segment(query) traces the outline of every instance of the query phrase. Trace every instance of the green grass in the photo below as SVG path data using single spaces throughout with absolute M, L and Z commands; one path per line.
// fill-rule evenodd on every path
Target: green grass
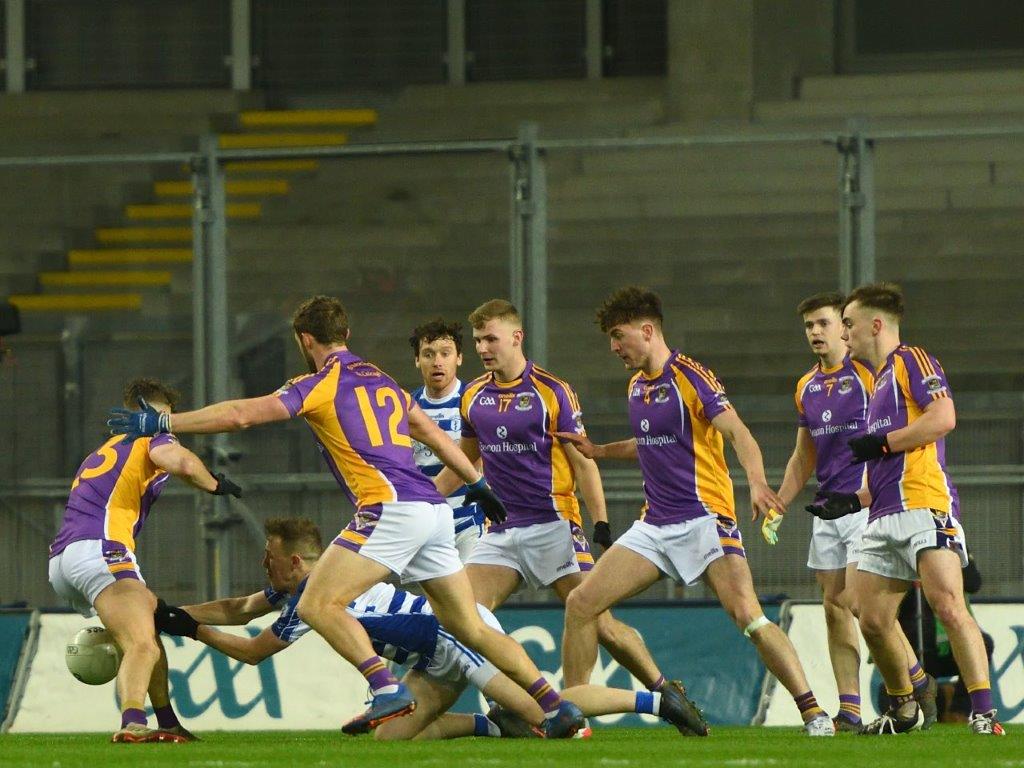
M 411 768 L 415 766 L 450 768 L 501 767 L 564 768 L 591 766 L 598 768 L 671 768 L 675 766 L 711 766 L 796 768 L 802 766 L 857 768 L 962 765 L 982 765 L 988 768 L 1024 767 L 1024 726 L 1010 726 L 1006 738 L 980 738 L 968 733 L 966 725 L 946 726 L 908 735 L 876 738 L 844 735 L 831 739 L 810 739 L 794 728 L 717 727 L 709 739 L 683 738 L 668 728 L 648 729 L 609 728 L 598 730 L 590 741 L 551 742 L 490 739 L 467 739 L 445 742 L 378 743 L 368 736 L 352 738 L 329 732 L 211 732 L 202 735 L 203 742 L 190 744 L 113 745 L 104 734 L 72 735 L 41 734 L 0 736 L 0 765 L 69 768 L 80 766 L 186 766 L 190 768 L 244 768 L 248 766 L 357 766 L 361 768 Z

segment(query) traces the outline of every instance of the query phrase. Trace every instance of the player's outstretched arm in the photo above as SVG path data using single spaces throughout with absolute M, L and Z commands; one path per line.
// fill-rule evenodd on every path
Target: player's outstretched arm
M 250 665 L 255 665 L 289 646 L 287 642 L 279 639 L 270 628 L 266 628 L 255 637 L 243 636 L 222 632 L 206 625 L 200 625 L 196 635 L 196 639 L 234 659 Z
M 737 456 L 747 475 L 750 492 L 752 511 L 752 520 L 757 520 L 759 516 L 767 514 L 769 509 L 774 509 L 780 513 L 785 513 L 787 507 L 769 486 L 766 479 L 762 456 L 759 446 L 747 427 L 732 408 L 719 414 L 712 419 L 711 424 L 723 434 L 732 444 Z
M 605 444 L 593 444 L 588 437 L 574 432 L 556 432 L 552 434 L 564 443 L 570 443 L 580 454 L 589 459 L 615 459 L 636 461 L 638 457 L 636 440 L 634 438 Z
M 260 424 L 289 419 L 291 415 L 284 403 L 274 394 L 261 397 L 227 401 L 210 405 L 198 410 L 178 413 L 159 413 L 140 398 L 140 411 L 130 411 L 121 407 L 111 409 L 107 423 L 113 434 L 126 434 L 126 441 L 167 432 L 194 433 L 216 433 L 237 431 Z
M 216 625 L 243 625 L 274 610 L 263 591 L 248 595 L 211 601 L 200 604 L 184 606 L 180 607 L 193 617 L 199 624 Z
M 222 474 L 213 475 L 199 457 L 186 448 L 175 442 L 152 447 L 149 452 L 150 457 L 156 466 L 185 481 L 197 489 L 216 495 L 228 495 L 241 496 L 241 488 Z

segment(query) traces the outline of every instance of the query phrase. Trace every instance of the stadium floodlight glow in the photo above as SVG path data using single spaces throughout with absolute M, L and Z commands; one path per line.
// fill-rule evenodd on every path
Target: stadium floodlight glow
M 113 679 L 117 674 L 122 658 L 122 651 L 106 628 L 98 626 L 91 626 L 78 630 L 66 647 L 65 659 L 68 669 L 75 678 L 84 683 L 91 685 L 102 685 Z

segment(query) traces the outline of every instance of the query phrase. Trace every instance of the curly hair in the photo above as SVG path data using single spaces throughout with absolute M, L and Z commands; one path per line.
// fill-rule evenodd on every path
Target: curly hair
M 454 342 L 457 354 L 462 354 L 462 338 L 463 328 L 461 324 L 457 322 L 447 323 L 441 316 L 415 327 L 409 340 L 414 353 L 418 358 L 422 342 L 429 344 L 439 339 L 449 338 Z
M 602 332 L 606 333 L 618 325 L 640 319 L 652 320 L 660 327 L 663 321 L 662 303 L 660 297 L 648 288 L 637 286 L 629 286 L 616 291 L 608 297 L 597 311 L 595 320 Z

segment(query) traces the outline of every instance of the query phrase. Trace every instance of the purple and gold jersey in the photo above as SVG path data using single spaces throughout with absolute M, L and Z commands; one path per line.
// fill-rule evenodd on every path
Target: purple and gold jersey
M 868 521 L 912 509 L 932 509 L 942 513 L 957 512 L 957 493 L 945 469 L 945 440 L 941 440 L 909 451 L 891 454 L 867 463 L 868 486 L 872 499 Z M 874 390 L 869 402 L 867 433 L 885 434 L 909 425 L 918 419 L 930 403 L 943 398 L 951 398 L 951 392 L 943 370 L 937 359 L 920 348 L 901 345 L 890 354 L 876 375 Z
M 852 453 L 847 442 L 866 432 L 868 405 L 873 385 L 873 376 L 865 365 L 847 357 L 835 368 L 823 369 L 819 363 L 802 377 L 797 384 L 795 398 L 800 427 L 808 429 L 815 446 L 816 456 L 816 478 L 818 482 L 818 499 L 825 492 L 854 493 L 863 485 L 863 465 L 852 464 Z
M 723 386 L 713 373 L 691 358 L 673 350 L 661 373 L 649 378 L 641 370 L 630 380 L 628 388 L 629 417 L 637 445 L 638 456 L 644 480 L 645 502 L 641 519 L 652 525 L 674 524 L 709 515 L 723 516 L 735 521 L 735 509 L 732 484 L 725 461 L 722 435 L 711 423 L 712 419 L 731 408 Z
M 491 373 L 480 377 L 467 386 L 461 402 L 462 437 L 478 439 L 485 478 L 509 511 L 506 523 L 489 526 L 490 531 L 550 522 L 562 517 L 581 525 L 579 506 L 575 493 L 575 474 L 565 450 L 552 433 L 556 431 L 584 433 L 580 404 L 574 391 L 568 383 L 528 361 L 520 378 L 510 382 L 498 382 Z
M 123 444 L 123 434 L 112 437 L 83 461 L 72 484 L 61 528 L 50 547 L 50 557 L 58 555 L 70 544 L 77 541 L 95 539 L 116 542 L 134 553 L 136 539 L 153 505 L 170 475 L 154 464 L 149 454 L 152 448 L 178 442 L 172 434 L 161 434 L 150 438 L 140 438 L 129 444 Z M 133 563 L 127 562 L 124 567 L 133 568 Z
M 421 473 L 415 464 L 408 420 L 412 399 L 394 380 L 377 367 L 345 349 L 328 355 L 320 372 L 294 378 L 275 393 L 293 416 L 302 415 L 314 433 L 319 449 L 332 473 L 358 510 L 373 508 L 388 502 L 415 502 L 444 503 L 432 481 Z

